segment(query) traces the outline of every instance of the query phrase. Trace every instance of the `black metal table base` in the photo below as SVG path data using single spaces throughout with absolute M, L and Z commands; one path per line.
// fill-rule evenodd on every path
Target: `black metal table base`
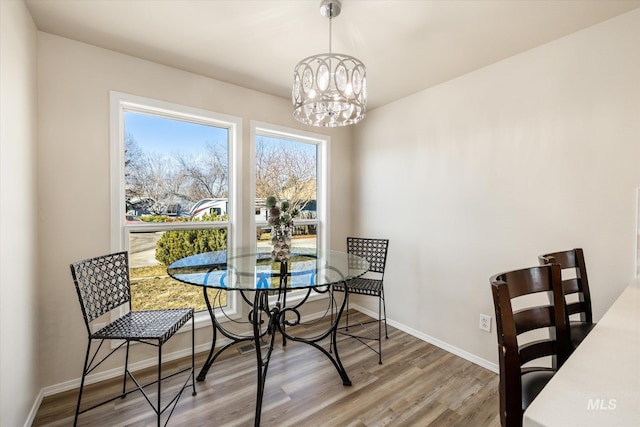
M 300 323 L 300 314 L 298 309 L 306 299 L 292 307 L 286 307 L 286 273 L 279 289 L 255 289 L 253 301 L 246 297 L 244 291 L 240 291 L 244 300 L 250 304 L 249 322 L 252 326 L 254 332 L 252 336 L 233 333 L 223 328 L 216 318 L 213 307 L 209 300 L 207 288 L 203 288 L 205 301 L 213 324 L 212 343 L 208 357 L 197 377 L 197 381 L 204 381 L 210 368 L 220 354 L 230 347 L 238 343 L 252 341 L 255 347 L 257 366 L 257 380 L 256 403 L 254 425 L 259 427 L 266 377 L 277 333 L 282 334 L 284 346 L 287 340 L 307 344 L 317 349 L 330 360 L 338 372 L 344 385 L 348 387 L 352 384 L 340 360 L 336 344 L 338 324 L 346 303 L 348 295 L 343 291 L 339 292 L 343 297 L 340 305 L 336 304 L 337 316 L 332 316 L 330 328 L 318 336 L 307 338 L 298 337 L 291 335 L 287 332 L 287 326 L 294 326 Z M 215 351 L 218 331 L 232 341 Z M 278 299 L 274 306 L 269 307 L 269 292 L 278 291 Z M 332 352 L 327 351 L 318 343 L 330 336 Z M 327 289 L 330 298 L 334 298 L 333 288 L 330 284 Z M 286 319 L 288 313 L 293 313 L 295 320 L 291 321 Z M 263 352 L 262 345 L 266 339 L 268 344 Z M 344 285 L 343 290 L 349 289 Z M 268 318 L 263 320 L 263 315 Z

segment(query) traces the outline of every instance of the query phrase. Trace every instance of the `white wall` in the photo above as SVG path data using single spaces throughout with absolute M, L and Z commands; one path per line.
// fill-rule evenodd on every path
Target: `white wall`
M 495 324 L 490 335 L 478 329 L 479 313 L 494 314 L 489 279 L 494 273 L 536 265 L 538 254 L 583 246 L 589 273 L 595 318 L 599 319 L 634 275 L 636 232 L 636 190 L 640 181 L 640 9 L 621 16 L 372 111 L 356 132 L 354 151 L 355 166 L 353 193 L 358 196 L 354 221 L 356 235 L 390 238 L 388 269 L 385 279 L 388 315 L 392 321 L 424 337 L 439 340 L 491 363 L 497 363 Z
M 37 317 L 36 295 L 37 291 L 37 265 L 36 214 L 38 207 L 36 195 L 37 160 L 36 155 L 36 88 L 37 35 L 35 26 L 23 2 L 0 1 L 0 221 L 0 426 L 18 426 L 24 423 L 39 392 L 38 372 Z
M 599 318 L 634 273 L 635 241 L 635 188 L 639 186 L 640 76 L 640 14 L 638 10 L 370 112 L 364 122 L 353 128 L 332 130 L 331 173 L 332 248 L 343 249 L 346 234 L 391 238 L 387 280 L 388 317 L 395 323 L 424 336 L 435 338 L 490 362 L 496 362 L 496 335 L 478 331 L 478 313 L 494 314 L 488 280 L 490 274 L 535 264 L 538 253 L 578 246 L 585 248 L 593 292 L 595 316 Z M 304 129 L 291 118 L 289 101 L 47 34 L 38 32 L 38 170 L 34 165 L 34 29 L 21 2 L 0 2 L 2 6 L 2 249 L 2 406 L 0 424 L 18 425 L 39 387 L 48 387 L 79 378 L 86 337 L 68 266 L 71 261 L 109 251 L 109 90 L 114 90 L 243 117 L 244 146 L 248 145 L 250 119 Z M 27 206 L 38 206 L 36 246 L 31 210 L 8 225 L 7 196 Z M 38 325 L 33 324 L 34 271 L 40 271 Z M 7 176 L 26 183 L 18 191 L 7 189 Z M 14 96 L 5 83 L 9 72 L 15 75 Z M 6 301 L 7 283 L 21 283 L 10 290 L 11 304 Z M 34 341 L 38 327 L 41 346 L 38 350 Z M 199 330 L 199 343 L 210 338 Z M 356 145 L 352 154 L 351 141 L 354 128 Z M 32 182 L 37 174 L 38 199 Z M 22 142 L 8 147 L 7 138 Z M 18 60 L 7 66 L 6 55 Z M 17 383 L 25 393 L 14 392 Z
M 175 69 L 44 33 L 39 33 L 38 61 L 39 105 L 38 109 L 40 166 L 39 171 L 39 237 L 40 261 L 38 267 L 44 277 L 40 287 L 41 303 L 40 336 L 42 347 L 40 362 L 48 367 L 41 372 L 42 385 L 48 387 L 78 379 L 82 366 L 86 343 L 86 333 L 69 269 L 70 262 L 110 252 L 109 219 L 110 178 L 109 171 L 109 91 L 112 90 L 242 117 L 243 121 L 243 146 L 246 153 L 249 142 L 251 120 L 307 130 L 292 118 L 290 101 L 224 83 Z M 350 226 L 351 213 L 349 176 L 351 129 L 321 130 L 332 137 L 330 164 L 331 196 L 330 216 L 332 221 L 331 239 L 335 248 L 342 248 Z M 211 340 L 210 328 L 197 330 L 197 344 Z M 188 342 L 187 337 L 180 337 L 169 342 L 168 352 Z M 244 206 L 250 206 L 248 194 L 249 179 L 244 177 L 245 193 Z M 247 219 L 254 211 L 247 208 Z

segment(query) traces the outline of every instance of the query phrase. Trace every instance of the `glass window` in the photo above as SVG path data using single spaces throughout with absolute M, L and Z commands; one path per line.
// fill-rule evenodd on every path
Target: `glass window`
M 297 209 L 299 214 L 294 220 L 294 226 L 292 232 L 292 247 L 317 249 L 326 247 L 326 239 L 322 231 L 326 229 L 326 187 L 325 182 L 326 172 L 323 168 L 326 163 L 325 159 L 329 141 L 328 137 L 291 129 L 287 129 L 264 124 L 253 124 L 255 161 L 254 195 L 257 248 L 270 247 L 271 243 L 266 202 L 267 197 L 274 196 L 280 201 L 285 200 L 290 203 L 290 211 Z
M 229 130 L 207 124 L 197 123 L 135 111 L 124 110 L 125 167 L 125 215 L 134 221 L 138 219 L 149 222 L 220 221 L 226 220 L 229 190 Z
M 112 97 L 112 116 L 118 117 L 117 140 L 112 142 L 112 169 L 114 173 L 114 188 L 112 196 L 112 247 L 129 250 L 133 310 L 181 307 L 195 307 L 196 311 L 206 309 L 201 288 L 176 282 L 167 275 L 166 269 L 174 260 L 199 253 L 224 249 L 233 246 L 229 231 L 234 223 L 233 172 L 232 144 L 236 139 L 237 122 L 222 119 L 213 113 L 115 93 Z M 230 306 L 224 294 L 217 304 Z

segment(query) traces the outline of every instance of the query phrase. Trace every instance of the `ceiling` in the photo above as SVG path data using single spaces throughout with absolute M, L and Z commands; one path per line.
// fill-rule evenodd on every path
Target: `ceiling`
M 188 71 L 237 85 L 286 98 L 290 98 L 293 70 L 297 62 L 310 55 L 327 52 L 329 43 L 329 20 L 319 14 L 320 0 L 26 0 L 26 4 L 39 30 Z M 640 0 L 507 0 L 499 1 L 477 0 L 343 0 L 342 13 L 333 20 L 333 51 L 357 57 L 367 65 L 369 110 L 443 82 L 639 7 Z

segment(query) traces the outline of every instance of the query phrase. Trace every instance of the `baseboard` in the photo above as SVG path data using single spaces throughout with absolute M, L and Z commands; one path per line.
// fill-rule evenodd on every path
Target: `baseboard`
M 35 419 L 38 410 L 42 402 L 44 397 L 43 390 L 41 389 L 37 396 L 25 422 L 24 427 L 31 427 Z
M 454 346 L 418 331 L 388 318 L 388 324 L 404 332 L 482 367 L 496 373 L 499 372 L 497 364 L 488 361 Z M 78 378 L 42 388 L 39 393 L 33 405 L 28 418 L 24 427 L 29 427 L 33 422 L 44 397 L 79 388 L 81 379 Z M 85 380 L 86 385 L 122 376 L 122 367 L 108 370 L 89 375 Z M 188 348 L 163 355 L 163 360 L 167 362 L 189 356 L 191 352 Z M 130 370 L 135 371 L 153 366 L 157 363 L 155 357 L 130 364 Z M 351 302 L 350 307 L 371 317 L 377 317 L 377 313 Z M 303 316 L 301 321 L 306 322 L 315 320 L 325 315 L 325 310 Z M 195 346 L 196 353 L 210 350 L 211 342 Z M 229 340 L 225 338 L 217 341 L 221 345 L 227 344 Z
M 392 320 L 388 318 L 387 323 L 391 326 L 419 339 L 434 345 L 446 351 L 462 358 L 491 371 L 499 374 L 499 368 L 497 364 L 486 360 L 466 351 L 423 333 L 398 322 Z M 350 303 L 350 307 L 362 313 L 377 319 L 378 313 L 365 308 L 356 304 Z
M 41 394 L 45 397 L 74 389 L 79 388 L 80 384 L 81 378 L 78 378 L 50 386 L 45 387 L 41 390 Z M 123 366 L 88 375 L 85 380 L 85 385 L 87 385 L 122 376 L 123 372 Z M 163 354 L 163 363 L 172 361 L 181 358 L 189 356 L 192 350 L 188 348 L 177 351 L 171 353 Z M 151 358 L 139 362 L 131 363 L 129 366 L 130 371 L 136 371 L 157 365 L 157 358 Z M 210 350 L 211 342 L 195 346 L 195 352 L 197 353 Z M 223 345 L 230 340 L 228 339 L 218 341 Z M 78 370 L 81 370 L 81 365 Z

